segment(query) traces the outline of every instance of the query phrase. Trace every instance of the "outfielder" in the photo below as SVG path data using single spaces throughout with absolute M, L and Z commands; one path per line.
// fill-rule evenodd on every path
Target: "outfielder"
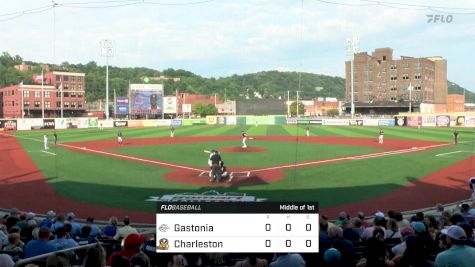
M 384 133 L 383 129 L 380 128 L 379 133 L 378 142 L 379 144 L 383 144 L 383 139 Z
M 46 134 L 43 136 L 44 142 L 44 150 L 48 150 L 48 136 Z
M 247 141 L 247 135 L 245 131 L 243 129 L 242 131 L 242 135 L 241 133 L 242 137 L 242 148 L 247 148 L 246 139 Z

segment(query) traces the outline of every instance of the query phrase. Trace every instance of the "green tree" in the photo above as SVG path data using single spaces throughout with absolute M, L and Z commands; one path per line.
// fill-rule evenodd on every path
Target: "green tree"
M 292 102 L 290 106 L 290 111 L 291 115 L 296 115 L 297 113 L 297 108 L 296 110 L 297 104 L 296 102 Z M 299 115 L 303 115 L 305 112 L 305 107 L 303 103 L 301 102 L 298 103 L 299 110 L 298 108 L 298 113 Z
M 339 115 L 339 111 L 336 109 L 331 109 L 327 111 L 327 115 L 333 117 L 334 117 Z
M 192 113 L 196 115 L 201 115 L 199 116 L 204 117 L 208 115 L 215 115 L 217 114 L 217 110 L 215 106 L 211 104 L 208 104 L 206 105 L 202 103 L 197 103 L 193 106 Z

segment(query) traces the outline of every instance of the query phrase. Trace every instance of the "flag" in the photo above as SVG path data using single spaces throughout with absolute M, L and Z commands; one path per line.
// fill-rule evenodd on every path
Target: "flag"
M 33 75 L 33 80 L 37 82 L 39 82 L 43 81 L 44 77 L 42 74 L 37 74 Z

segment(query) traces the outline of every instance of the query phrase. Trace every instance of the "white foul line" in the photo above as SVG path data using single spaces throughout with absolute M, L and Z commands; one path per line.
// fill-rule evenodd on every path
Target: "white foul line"
M 141 162 L 150 163 L 157 165 L 168 166 L 168 167 L 185 169 L 190 170 L 203 172 L 204 170 L 186 166 L 174 164 L 163 162 L 152 160 L 131 156 L 102 151 L 99 150 L 89 149 L 85 147 L 81 147 L 64 144 L 60 144 L 57 146 L 61 146 L 79 150 L 92 152 L 92 153 L 105 155 L 120 158 L 137 161 Z
M 56 156 L 56 154 L 45 150 L 42 150 L 43 154 L 44 153 L 50 154 Z
M 465 151 L 453 151 L 455 152 L 451 152 L 434 155 L 436 156 L 439 157 L 437 156 L 442 156 L 452 154 L 463 152 Z
M 425 150 L 431 148 L 447 146 L 451 144 L 436 144 L 438 145 L 433 145 L 422 147 L 413 147 L 409 149 L 395 150 L 394 151 L 380 152 L 369 154 L 364 155 L 352 156 L 316 161 L 284 165 L 253 170 L 250 170 L 250 172 L 256 172 L 272 170 L 285 169 L 299 167 L 301 166 L 318 165 L 326 163 L 331 163 L 350 160 L 356 160 L 372 158 L 385 156 L 392 155 L 402 154 Z

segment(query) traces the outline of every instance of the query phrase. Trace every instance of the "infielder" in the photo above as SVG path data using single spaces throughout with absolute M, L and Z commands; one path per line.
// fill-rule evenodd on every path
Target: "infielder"
M 246 139 L 247 141 L 247 135 L 245 131 L 244 130 L 240 131 L 242 132 L 242 148 L 247 148 Z
M 309 134 L 309 128 L 307 125 L 306 130 L 306 135 L 308 138 Z
M 175 129 L 173 126 L 170 128 L 170 137 L 173 138 L 174 137 Z
M 43 137 L 44 141 L 44 150 L 48 150 L 48 137 L 46 133 Z
M 379 132 L 378 142 L 379 144 L 383 144 L 383 139 L 384 133 L 383 129 L 380 129 Z
M 122 145 L 123 141 L 123 137 L 121 132 L 119 131 L 117 135 L 117 140 L 119 145 Z

